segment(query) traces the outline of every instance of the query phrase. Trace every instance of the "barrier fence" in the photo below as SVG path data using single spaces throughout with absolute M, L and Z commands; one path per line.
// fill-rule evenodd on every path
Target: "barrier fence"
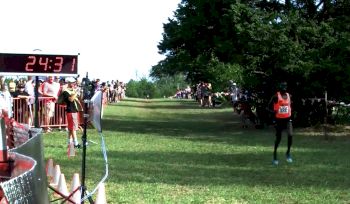
M 53 97 L 38 97 L 38 102 L 39 106 L 38 110 L 35 110 L 35 104 L 29 103 L 30 99 L 18 98 L 13 98 L 13 106 L 12 104 L 13 117 L 17 122 L 21 123 L 28 124 L 32 127 L 34 127 L 34 123 L 35 113 L 38 112 L 39 127 L 44 128 L 52 127 L 55 128 L 67 128 L 66 110 L 65 112 L 66 106 L 64 105 L 60 105 L 56 103 L 54 105 L 55 110 L 53 117 L 50 118 L 50 122 L 48 124 L 45 120 L 48 116 L 46 112 L 46 107 L 48 102 L 53 100 Z M 107 105 L 107 95 L 104 91 L 103 96 L 103 101 L 102 99 L 103 106 Z M 79 119 L 79 124 L 83 124 L 84 119 L 83 116 L 83 112 L 80 112 Z M 82 100 L 80 104 L 85 104 Z
M 55 111 L 53 117 L 50 118 L 50 122 L 48 124 L 45 119 L 48 117 L 46 110 L 47 103 L 54 99 L 51 97 L 39 97 L 38 100 L 39 107 L 38 110 L 35 110 L 35 104 L 30 104 L 28 99 L 18 98 L 13 98 L 13 108 L 12 106 L 13 113 L 13 117 L 17 122 L 21 123 L 28 124 L 33 127 L 34 125 L 34 121 L 35 113 L 38 112 L 39 125 L 41 128 L 54 127 L 63 128 L 67 127 L 67 122 L 65 108 L 67 108 L 63 105 L 54 104 Z

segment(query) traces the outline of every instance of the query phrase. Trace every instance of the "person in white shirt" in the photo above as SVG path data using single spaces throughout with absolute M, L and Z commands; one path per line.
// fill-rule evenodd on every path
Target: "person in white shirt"
M 2 91 L 0 94 L 0 117 L 8 117 L 8 113 L 9 113 L 8 109 L 8 105 L 5 99 L 5 97 Z M 2 88 L 4 87 L 3 85 Z
M 42 88 L 43 95 L 41 96 L 46 97 L 48 97 L 44 99 L 45 109 L 44 122 L 44 126 L 45 132 L 51 132 L 51 128 L 49 127 L 51 118 L 54 116 L 55 106 L 56 101 L 58 97 L 58 95 L 60 88 L 60 84 L 56 82 L 54 82 L 54 77 L 52 76 L 48 76 L 47 80 L 43 85 L 43 90 Z
M 8 89 L 8 86 L 6 84 L 2 84 L 1 87 L 1 92 L 0 92 L 5 101 L 6 111 L 7 109 L 7 114 L 9 118 L 13 117 L 13 112 L 12 108 L 13 104 L 13 99 Z
M 30 126 L 31 125 L 33 120 L 33 116 L 32 111 L 34 110 L 35 94 L 35 84 L 32 76 L 28 76 L 28 79 L 26 83 L 25 84 L 25 92 L 27 92 L 28 93 L 30 97 L 29 100 L 29 104 L 28 104 L 30 109 L 31 115 L 30 113 L 29 121 L 28 121 Z
M 229 82 L 229 93 L 231 98 L 231 102 L 233 109 L 234 112 L 238 112 L 238 105 L 240 104 L 238 104 L 240 96 L 238 95 L 240 95 L 239 90 L 236 83 L 231 80 Z
M 29 101 L 31 103 L 29 104 L 34 104 L 34 97 L 35 93 L 34 88 L 34 81 L 32 76 L 28 76 L 28 79 L 26 83 L 25 84 L 25 90 L 30 96 L 31 97 Z

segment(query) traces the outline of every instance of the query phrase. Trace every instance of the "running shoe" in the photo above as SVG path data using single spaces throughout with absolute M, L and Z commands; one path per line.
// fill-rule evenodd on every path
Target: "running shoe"
M 280 163 L 279 162 L 277 159 L 274 159 L 272 162 L 273 165 L 276 166 Z
M 286 160 L 288 163 L 292 163 L 293 161 L 293 160 L 290 154 L 287 154 L 286 156 Z

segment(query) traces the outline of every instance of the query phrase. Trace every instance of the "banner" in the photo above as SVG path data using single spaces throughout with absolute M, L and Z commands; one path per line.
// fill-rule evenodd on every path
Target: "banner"
M 91 99 L 90 114 L 90 120 L 95 128 L 96 128 L 98 132 L 102 132 L 101 121 L 101 119 L 103 115 L 102 97 L 102 95 L 103 95 L 101 91 L 97 91 Z

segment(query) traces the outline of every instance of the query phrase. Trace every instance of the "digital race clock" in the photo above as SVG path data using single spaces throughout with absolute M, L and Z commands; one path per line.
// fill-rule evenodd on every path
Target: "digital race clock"
M 40 76 L 41 75 L 77 75 L 78 55 L 66 55 L 32 54 L 22 54 L 4 53 L 0 53 L 0 75 L 19 75 L 19 74 Z

